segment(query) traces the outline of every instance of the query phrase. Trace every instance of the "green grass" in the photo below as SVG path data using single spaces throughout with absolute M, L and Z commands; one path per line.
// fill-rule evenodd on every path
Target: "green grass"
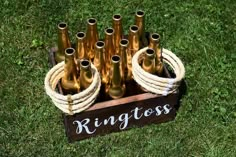
M 126 0 L 118 1 L 108 0 L 102 2 L 98 0 L 67 0 L 63 1 L 47 0 L 0 0 L 0 17 L 1 21 L 0 28 L 0 156 L 112 156 L 181 156 L 234 157 L 236 153 L 236 66 L 236 16 L 235 12 L 236 0 L 213 0 L 185 1 L 177 0 L 173 1 L 163 0 L 150 1 L 146 0 Z M 47 49 L 55 45 L 57 40 L 57 30 L 56 25 L 61 21 L 68 22 L 71 40 L 75 41 L 75 33 L 79 30 L 85 31 L 87 18 L 94 17 L 98 19 L 98 26 L 101 36 L 104 36 L 104 28 L 111 25 L 111 18 L 114 13 L 120 13 L 123 17 L 123 23 L 126 34 L 129 26 L 134 22 L 134 12 L 139 9 L 146 10 L 146 31 L 161 33 L 163 47 L 171 50 L 177 54 L 185 64 L 186 72 L 187 94 L 181 99 L 181 106 L 174 121 L 157 125 L 152 125 L 127 131 L 89 139 L 69 144 L 65 135 L 60 112 L 52 103 L 45 93 L 43 81 L 46 74 L 49 69 L 47 58 Z

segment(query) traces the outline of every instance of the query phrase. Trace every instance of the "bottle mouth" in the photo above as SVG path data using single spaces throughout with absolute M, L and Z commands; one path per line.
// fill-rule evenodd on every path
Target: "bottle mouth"
M 87 20 L 88 24 L 93 25 L 95 25 L 97 21 L 95 18 L 90 18 Z
M 121 15 L 119 14 L 115 14 L 114 16 L 113 14 L 113 19 L 117 21 L 120 20 L 121 20 Z
M 156 33 L 153 33 L 151 36 L 152 39 L 155 40 L 159 40 L 160 39 L 160 35 Z
M 90 62 L 86 59 L 83 59 L 83 61 L 82 59 L 80 63 L 81 67 L 86 68 L 88 68 L 90 66 Z
M 113 55 L 111 59 L 113 63 L 117 63 L 120 62 L 120 56 L 116 55 Z
M 130 31 L 134 32 L 138 32 L 139 29 L 137 25 L 133 25 L 131 26 L 130 27 Z
M 126 39 L 122 39 L 120 42 L 120 45 L 125 46 L 127 46 L 129 43 L 130 42 Z
M 145 12 L 141 10 L 139 10 L 136 12 L 136 16 L 141 17 L 143 17 L 145 14 Z
M 65 53 L 67 56 L 73 56 L 75 52 L 75 49 L 73 48 L 66 48 Z
M 152 56 L 156 53 L 155 52 L 153 49 L 149 48 L 146 50 L 146 55 L 148 56 Z
M 114 29 L 112 28 L 107 28 L 105 31 L 106 34 L 111 35 L 114 33 Z
M 96 47 L 101 48 L 103 48 L 105 44 L 103 41 L 97 41 L 96 43 Z
M 78 32 L 76 36 L 77 36 L 78 39 L 83 39 L 85 37 L 85 33 L 83 32 Z
M 64 22 L 62 22 L 58 24 L 58 28 L 61 29 L 66 29 L 67 28 L 67 24 Z

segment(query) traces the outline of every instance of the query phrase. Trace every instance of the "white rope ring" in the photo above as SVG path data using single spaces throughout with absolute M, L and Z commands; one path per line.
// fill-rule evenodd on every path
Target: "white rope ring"
M 92 63 L 91 67 L 93 75 L 93 80 L 89 87 L 82 91 L 82 92 L 69 96 L 71 95 L 64 95 L 60 94 L 55 91 L 57 85 L 59 81 L 64 75 L 64 61 L 63 61 L 54 66 L 46 75 L 44 83 L 46 92 L 50 97 L 53 101 L 54 105 L 64 112 L 69 114 L 73 114 L 81 112 L 85 110 L 94 103 L 99 93 L 101 85 L 101 81 L 99 73 L 96 68 Z M 69 103 L 68 98 L 70 98 L 70 102 Z
M 146 47 L 136 52 L 132 59 L 132 72 L 134 80 L 141 86 L 148 91 L 157 94 L 163 95 L 167 95 L 175 91 L 179 88 L 180 83 L 184 77 L 185 73 L 185 69 L 183 64 L 181 61 L 175 54 L 168 50 L 163 48 L 163 54 L 162 52 L 163 60 L 163 61 L 169 65 L 173 69 L 176 76 L 175 78 L 165 78 L 154 75 L 147 72 L 143 70 L 139 63 L 140 58 L 143 54 L 148 48 L 149 47 Z

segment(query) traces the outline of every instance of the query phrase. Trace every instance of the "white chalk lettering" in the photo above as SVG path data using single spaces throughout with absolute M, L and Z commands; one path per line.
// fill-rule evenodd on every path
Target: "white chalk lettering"
M 122 130 L 127 128 L 130 122 L 129 123 L 129 119 L 137 120 L 141 120 L 143 118 L 153 116 L 159 116 L 162 114 L 168 114 L 171 112 L 172 108 L 169 104 L 165 104 L 164 106 L 158 106 L 151 108 L 145 109 L 144 111 L 143 107 L 136 107 L 128 111 L 126 112 L 128 113 L 121 113 L 117 115 L 112 115 L 107 118 L 101 118 L 101 119 L 97 117 L 93 119 L 87 118 L 86 118 L 82 120 L 76 120 L 72 122 L 74 123 L 72 124 L 77 125 L 76 130 L 76 134 L 80 134 L 86 132 L 84 133 L 90 134 L 94 134 L 97 130 L 98 129 L 103 127 L 101 126 L 105 126 L 108 125 L 113 126 L 117 123 L 118 123 L 119 129 Z
M 95 127 L 98 127 L 102 125 L 102 123 L 101 121 L 99 125 L 98 122 L 98 118 L 95 118 L 95 124 L 94 122 Z
M 116 120 L 115 122 L 115 117 L 114 116 L 110 116 L 108 119 L 104 119 L 104 125 L 107 125 L 109 122 L 110 120 L 110 124 L 113 125 L 118 121 Z
M 162 106 L 158 106 L 155 108 L 156 112 L 156 116 L 162 115 L 161 114 L 162 112 L 161 107 Z
M 167 114 L 171 111 L 169 110 L 173 110 L 172 109 L 169 104 L 165 104 L 167 105 L 164 105 L 163 110 L 164 108 L 164 114 Z
M 144 116 L 147 117 L 148 117 L 154 112 L 153 109 L 150 108 L 144 111 Z
M 121 114 L 118 118 L 120 122 L 121 120 L 121 123 L 119 127 L 121 130 L 125 129 L 126 128 L 128 124 L 128 120 L 132 117 L 132 114 L 129 118 L 128 115 L 128 113 L 125 113 Z
M 136 107 L 133 111 L 132 109 L 131 112 L 134 112 L 134 119 L 139 120 L 143 115 L 144 114 L 140 114 L 140 116 L 138 116 L 138 112 L 144 108 L 140 108 Z
M 77 123 L 77 126 L 76 133 L 79 134 L 83 131 L 83 127 L 88 134 L 92 134 L 97 130 L 95 129 L 92 131 L 90 131 L 87 125 L 90 121 L 90 119 L 88 118 L 85 119 L 84 118 L 81 122 L 77 120 L 73 122 L 73 124 Z

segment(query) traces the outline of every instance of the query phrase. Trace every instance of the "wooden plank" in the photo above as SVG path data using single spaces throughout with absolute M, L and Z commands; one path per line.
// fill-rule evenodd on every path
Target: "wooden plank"
M 80 140 L 99 135 L 104 135 L 113 132 L 117 132 L 129 129 L 133 127 L 139 127 L 150 124 L 155 123 L 160 123 L 169 121 L 174 119 L 176 114 L 175 106 L 177 102 L 178 94 L 172 94 L 165 97 L 158 97 L 148 98 L 143 100 L 139 100 L 126 103 L 126 102 L 120 104 L 115 106 L 101 108 L 99 109 L 86 111 L 79 114 L 72 115 L 64 115 L 64 122 L 66 125 L 66 133 L 68 138 L 70 142 Z

